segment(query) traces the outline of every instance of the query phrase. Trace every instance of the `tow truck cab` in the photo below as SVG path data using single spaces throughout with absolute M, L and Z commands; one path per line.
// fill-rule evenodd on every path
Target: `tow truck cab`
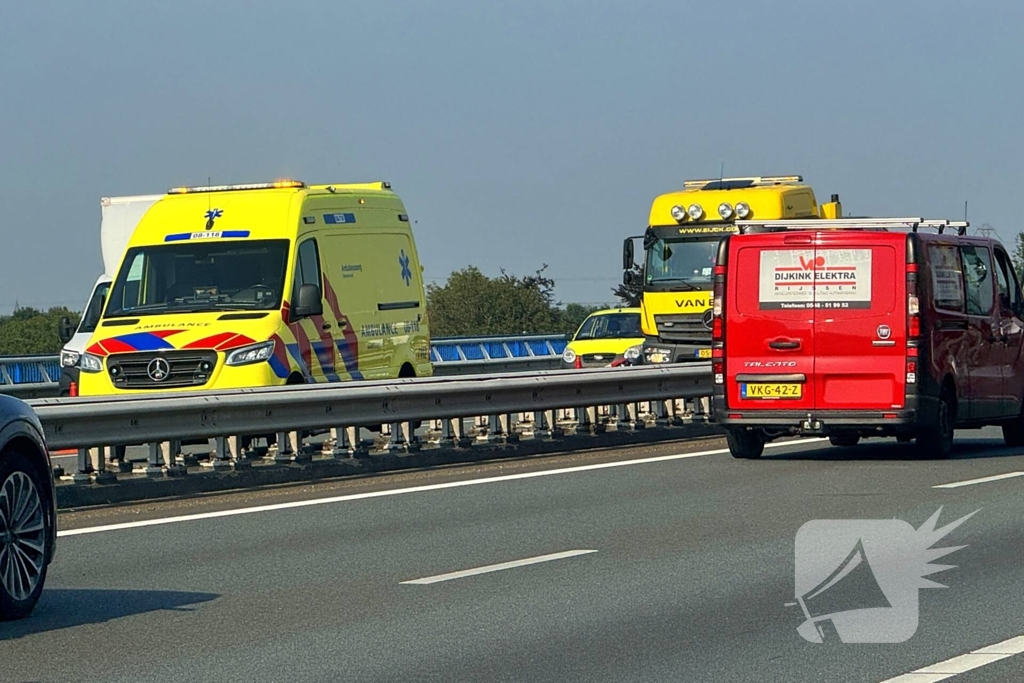
M 819 205 L 812 189 L 799 175 L 788 176 L 742 177 L 685 181 L 683 189 L 657 196 L 652 204 L 647 227 L 642 237 L 631 237 L 625 241 L 623 254 L 624 284 L 635 286 L 642 270 L 634 262 L 634 240 L 642 239 L 644 258 L 642 273 L 641 321 L 644 340 L 640 362 L 644 364 L 696 361 L 706 362 L 711 356 L 711 303 L 712 273 L 719 242 L 737 231 L 736 220 L 799 219 L 837 218 L 842 215 L 838 195 L 832 195 L 831 202 Z
M 721 242 L 714 271 L 712 368 L 714 380 L 712 419 L 725 427 L 733 456 L 759 458 L 766 442 L 787 435 L 823 435 L 839 446 L 851 446 L 868 436 L 916 439 L 922 455 L 944 458 L 951 451 L 954 429 L 1001 425 L 1008 444 L 1024 444 L 1024 422 L 1021 418 L 1024 372 L 1022 356 L 1024 301 L 1007 251 L 994 239 L 966 235 L 967 224 L 914 218 L 826 220 L 812 224 L 790 221 L 739 221 L 740 233 Z

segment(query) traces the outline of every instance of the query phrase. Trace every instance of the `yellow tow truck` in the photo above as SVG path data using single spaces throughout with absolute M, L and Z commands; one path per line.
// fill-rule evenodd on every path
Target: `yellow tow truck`
M 656 196 L 651 208 L 648 225 L 643 236 L 626 238 L 623 248 L 624 283 L 629 287 L 638 276 L 634 256 L 634 242 L 641 238 L 645 256 L 642 274 L 641 324 L 645 339 L 640 353 L 630 353 L 632 363 L 652 364 L 709 360 L 711 355 L 712 296 L 713 274 L 719 243 L 725 236 L 738 232 L 735 220 L 766 219 L 831 219 L 843 217 L 838 195 L 832 194 L 830 202 L 819 205 L 812 190 L 799 175 L 786 176 L 740 177 L 685 181 L 683 189 Z

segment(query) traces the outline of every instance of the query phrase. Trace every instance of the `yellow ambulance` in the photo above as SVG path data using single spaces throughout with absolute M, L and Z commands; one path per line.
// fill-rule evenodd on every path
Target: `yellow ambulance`
M 292 180 L 258 184 L 176 188 L 154 203 L 139 222 L 129 242 L 108 295 L 102 316 L 80 362 L 80 396 L 206 390 L 432 375 L 430 344 L 421 266 L 405 206 L 386 182 L 313 186 Z

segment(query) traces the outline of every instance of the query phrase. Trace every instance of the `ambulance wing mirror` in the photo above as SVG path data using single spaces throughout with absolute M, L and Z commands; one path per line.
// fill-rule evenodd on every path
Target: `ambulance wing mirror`
M 320 288 L 314 284 L 304 284 L 299 287 L 297 301 L 293 313 L 296 318 L 301 318 L 322 315 L 323 312 L 322 299 Z
M 76 330 L 69 317 L 66 316 L 61 318 L 58 324 L 58 336 L 61 343 L 66 344 L 70 342 L 74 335 Z

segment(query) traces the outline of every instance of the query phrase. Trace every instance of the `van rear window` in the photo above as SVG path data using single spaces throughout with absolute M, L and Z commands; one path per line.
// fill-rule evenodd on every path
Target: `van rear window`
M 933 299 L 936 309 L 958 312 L 964 312 L 965 302 L 962 273 L 959 251 L 954 245 L 931 244 L 929 248 L 929 261 L 931 265 Z
M 759 283 L 759 309 L 764 310 L 819 308 L 824 309 L 866 309 L 871 307 L 872 249 L 828 249 L 765 249 L 760 252 Z

